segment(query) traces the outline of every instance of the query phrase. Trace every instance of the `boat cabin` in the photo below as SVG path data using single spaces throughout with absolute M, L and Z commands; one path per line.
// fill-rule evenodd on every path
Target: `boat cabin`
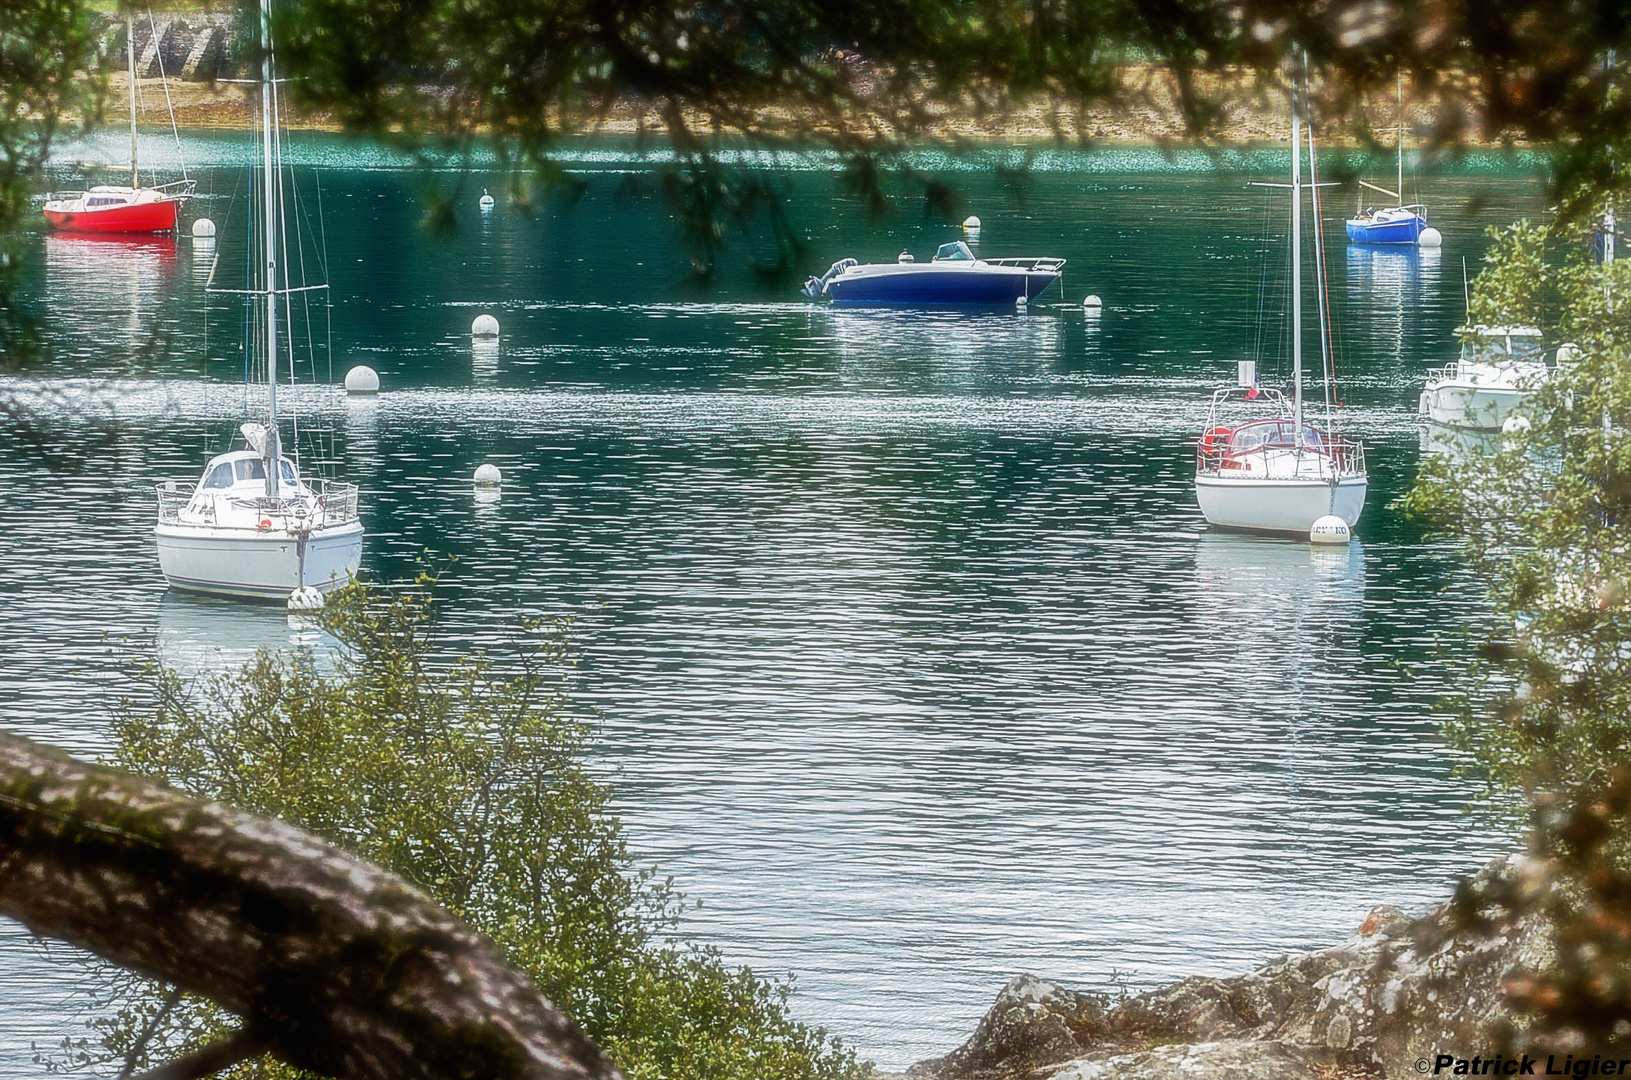
M 972 262 L 977 261 L 971 250 L 964 241 L 956 241 L 942 245 L 938 248 L 933 260 L 935 262 Z
M 1412 205 L 1387 208 L 1368 207 L 1359 212 L 1353 220 L 1375 224 L 1383 224 L 1397 222 L 1408 222 L 1415 218 L 1424 214 L 1425 208 L 1421 203 Z
M 211 459 L 197 488 L 197 494 L 232 494 L 239 497 L 260 498 L 266 495 L 266 460 L 253 450 L 242 450 L 223 454 Z M 286 459 L 279 459 L 280 494 L 285 498 L 305 495 L 306 491 L 293 464 Z
M 1463 343 L 1462 358 L 1473 359 L 1538 359 L 1542 349 L 1542 333 L 1538 328 L 1525 326 L 1497 326 L 1471 325 L 1457 328 Z
M 134 189 L 106 186 L 98 186 L 90 188 L 83 198 L 83 205 L 87 208 L 128 205 L 137 200 L 137 193 Z
M 1212 445 L 1230 455 L 1266 448 L 1299 446 L 1314 449 L 1323 449 L 1324 441 L 1319 431 L 1311 425 L 1303 424 L 1300 440 L 1295 437 L 1296 424 L 1289 418 L 1271 418 L 1246 422 L 1228 431 L 1211 430 L 1206 436 L 1213 441 Z

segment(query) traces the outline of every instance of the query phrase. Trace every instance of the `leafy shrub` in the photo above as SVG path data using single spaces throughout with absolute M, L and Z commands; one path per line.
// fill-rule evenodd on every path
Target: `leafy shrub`
M 260 654 L 245 668 L 190 685 L 162 666 L 148 669 L 149 696 L 126 702 L 119 724 L 119 765 L 162 778 L 183 790 L 293 823 L 399 873 L 497 941 L 542 990 L 605 1047 L 630 1080 L 836 1080 L 870 1073 L 839 1041 L 788 1016 L 790 985 L 731 968 L 715 950 L 682 947 L 670 937 L 682 908 L 670 882 L 634 868 L 619 820 L 608 809 L 612 789 L 586 766 L 592 732 L 569 714 L 563 694 L 572 661 L 564 626 L 524 625 L 490 651 L 460 655 L 437 636 L 432 579 L 395 593 L 356 585 L 333 595 L 320 620 L 340 645 L 334 656 Z M 155 1025 L 151 999 L 103 1025 L 103 1042 L 122 1056 L 149 1057 L 150 1046 L 194 1045 L 222 1025 L 205 1007 L 172 1007 Z M 287 1072 L 259 1062 L 241 1073 Z

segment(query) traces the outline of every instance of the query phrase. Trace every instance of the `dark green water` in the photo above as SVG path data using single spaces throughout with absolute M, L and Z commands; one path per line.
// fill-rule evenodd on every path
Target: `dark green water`
M 635 850 L 702 902 L 684 930 L 765 973 L 798 972 L 797 1010 L 891 1067 L 947 1050 L 967 1034 L 1004 980 L 1022 970 L 1089 988 L 1243 970 L 1280 952 L 1334 943 L 1383 901 L 1422 909 L 1511 841 L 1469 806 L 1429 706 L 1447 687 L 1461 623 L 1480 618 L 1478 583 L 1392 511 L 1421 454 L 1413 409 L 1425 368 L 1453 356 L 1465 258 L 1476 265 L 1483 226 L 1541 211 L 1543 191 L 1520 169 L 1479 160 L 1421 186 L 1447 242 L 1440 254 L 1348 250 L 1335 214 L 1326 234 L 1346 423 L 1370 447 L 1371 495 L 1354 544 L 1340 553 L 1208 533 L 1194 505 L 1191 448 L 1208 396 L 1258 344 L 1263 283 L 1283 278 L 1283 251 L 1263 244 L 1285 213 L 1246 178 L 1279 179 L 1272 154 L 1231 158 L 1231 174 L 1141 151 L 1052 159 L 1020 187 L 976 169 L 949 174 L 983 223 L 982 254 L 1067 257 L 1064 290 L 1026 315 L 836 312 L 754 272 L 770 250 L 751 221 L 703 283 L 646 168 L 614 145 L 578 154 L 582 190 L 478 215 L 481 174 L 468 180 L 455 233 L 423 233 L 415 177 L 378 151 L 308 136 L 297 148 L 314 223 L 305 256 L 330 267 L 333 327 L 316 320 L 318 384 L 360 362 L 379 370 L 386 393 L 358 402 L 306 381 L 296 392 L 311 459 L 364 486 L 367 572 L 401 577 L 424 549 L 460 557 L 448 587 L 451 621 L 477 642 L 518 612 L 574 616 L 585 655 L 579 702 L 598 711 Z M 295 636 L 280 613 L 167 596 L 151 545 L 152 481 L 195 476 L 205 455 L 225 448 L 245 403 L 237 307 L 203 287 L 240 284 L 247 180 L 235 142 L 210 138 L 187 148 L 209 194 L 192 208 L 222 225 L 218 244 L 38 239 L 24 296 L 43 315 L 56 358 L 5 391 L 30 403 L 37 423 L 1 429 L 1 688 L 9 727 L 92 755 L 106 747 L 119 678 L 97 658 L 154 640 L 167 662 L 205 670 Z M 876 221 L 828 168 L 794 159 L 775 171 L 806 247 L 799 278 L 843 257 L 924 256 L 955 233 L 904 194 Z M 0 1076 L 32 1073 L 26 1045 L 61 1035 L 74 984 L 36 959 L 12 931 L 1 941 Z M 505 470 L 502 498 L 480 499 L 469 477 L 486 460 Z M 496 350 L 473 349 L 467 328 L 484 311 L 504 326 Z M 1096 318 L 1078 307 L 1088 291 L 1105 300 Z

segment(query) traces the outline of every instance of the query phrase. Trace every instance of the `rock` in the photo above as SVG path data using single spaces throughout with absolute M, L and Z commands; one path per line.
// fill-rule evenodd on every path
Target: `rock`
M 1389 905 L 1373 909 L 1349 939 L 1332 949 L 1300 956 L 1279 956 L 1251 974 L 1225 979 L 1195 977 L 1111 1006 L 1100 996 L 1076 992 L 1025 974 L 1005 986 L 971 1038 L 948 1056 L 914 1064 L 907 1075 L 933 1080 L 1172 1080 L 1182 1077 L 1228 1077 L 1237 1080 L 1307 1080 L 1309 1076 L 1398 1077 L 1417 1076 L 1416 1061 L 1458 1047 L 1486 1046 L 1490 1022 L 1507 1018 L 1499 988 L 1505 974 L 1515 967 L 1542 968 L 1550 961 L 1550 936 L 1546 926 L 1526 923 L 1503 936 L 1485 937 L 1456 927 L 1444 906 L 1418 921 Z M 1474 890 L 1519 873 L 1517 859 L 1492 863 L 1472 883 Z
M 1049 1080 L 1170 1080 L 1181 1077 L 1187 1080 L 1316 1080 L 1323 1077 L 1361 1078 L 1367 1075 L 1364 1064 L 1350 1054 L 1333 1054 L 1330 1050 L 1310 1048 L 1279 1041 L 1249 1042 L 1237 1041 L 1157 1046 L 1146 1051 L 1090 1061 L 1078 1061 L 1049 1074 Z
M 965 1044 L 945 1057 L 913 1066 L 908 1075 L 931 1075 L 943 1080 L 964 1080 L 1030 1069 L 1038 1066 L 1067 1061 L 1077 1056 L 1084 1041 L 1109 1034 L 1104 1024 L 1107 1004 L 1102 997 L 1074 992 L 1027 974 L 1013 978 L 1003 989 L 973 1035 Z

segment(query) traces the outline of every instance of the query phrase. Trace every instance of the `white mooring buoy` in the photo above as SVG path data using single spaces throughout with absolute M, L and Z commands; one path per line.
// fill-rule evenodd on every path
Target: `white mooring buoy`
M 360 365 L 349 370 L 346 375 L 344 383 L 346 391 L 349 395 L 369 395 L 378 394 L 380 387 L 380 381 L 377 373 L 371 367 Z
M 316 587 L 306 586 L 290 592 L 287 602 L 288 610 L 294 612 L 313 612 L 321 610 L 324 606 L 325 602 L 323 595 Z
M 962 222 L 962 227 L 965 231 L 972 232 L 976 232 L 980 231 L 982 224 L 980 218 L 971 214 Z
M 490 463 L 483 463 L 476 470 L 474 474 L 474 481 L 478 486 L 495 487 L 502 483 L 502 473 L 498 467 Z
M 1015 305 L 1017 311 L 1024 312 L 1028 310 L 1028 300 L 1027 296 L 1022 294 L 1016 298 Z
M 1442 244 L 1442 235 L 1440 231 L 1431 227 L 1427 227 L 1419 234 L 1417 242 L 1419 247 L 1430 249 L 1440 248 Z
M 1083 300 L 1082 305 L 1084 309 L 1097 309 L 1102 308 L 1102 300 L 1097 294 L 1088 294 Z
M 206 217 L 201 217 L 194 220 L 191 227 L 191 235 L 197 238 L 213 238 L 216 234 L 216 227 L 213 221 Z
M 490 314 L 481 314 L 471 324 L 471 335 L 480 338 L 497 338 L 500 333 L 500 326 L 498 320 Z
M 1314 521 L 1310 531 L 1310 542 L 1316 544 L 1347 544 L 1351 538 L 1351 530 L 1344 519 L 1335 515 L 1325 515 Z
M 482 211 L 490 211 L 495 206 L 495 200 L 484 187 L 483 194 L 479 201 L 479 206 Z

